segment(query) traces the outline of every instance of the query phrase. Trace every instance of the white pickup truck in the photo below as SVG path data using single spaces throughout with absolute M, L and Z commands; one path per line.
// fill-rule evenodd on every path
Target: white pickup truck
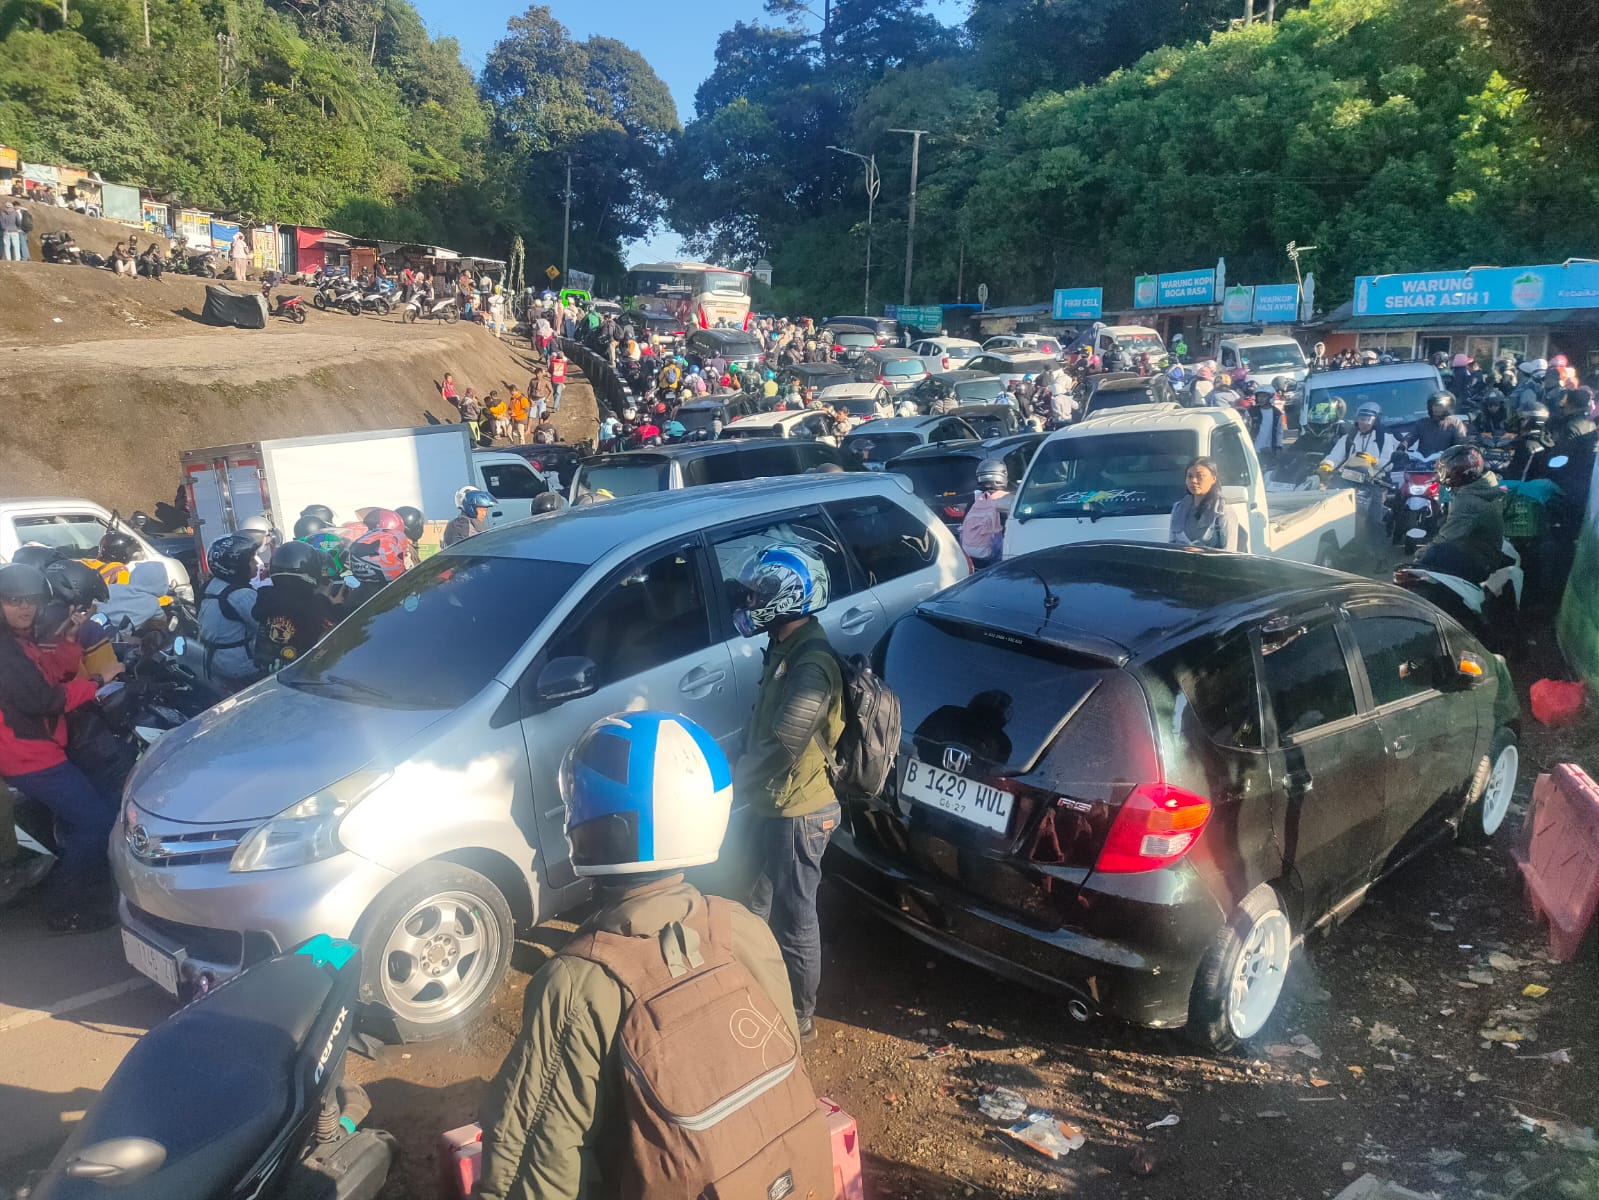
M 102 506 L 86 499 L 65 497 L 30 497 L 0 500 L 0 563 L 8 562 L 21 546 L 33 544 L 52 547 L 71 557 L 94 558 L 102 538 L 112 528 L 132 536 L 142 549 L 141 559 L 161 563 L 165 568 L 170 589 L 182 599 L 192 602 L 194 598 L 189 574 L 181 562 L 158 552 L 143 534 Z
M 1260 464 L 1241 418 L 1231 408 L 1188 409 L 1166 403 L 1115 409 L 1053 433 L 1040 445 L 1016 494 L 1004 539 L 1005 558 L 1051 546 L 1098 540 L 1167 542 L 1171 509 L 1183 495 L 1186 469 L 1195 457 L 1206 455 L 1216 460 L 1224 498 L 1247 537 L 1247 552 L 1328 566 L 1357 533 L 1354 492 L 1267 491 Z

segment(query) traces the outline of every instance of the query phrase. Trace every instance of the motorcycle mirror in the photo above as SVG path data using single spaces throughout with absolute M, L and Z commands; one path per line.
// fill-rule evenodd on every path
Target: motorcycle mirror
M 1559 469 L 1567 465 L 1570 461 L 1569 456 L 1563 454 L 1553 457 L 1548 461 L 1547 465 L 1549 469 Z

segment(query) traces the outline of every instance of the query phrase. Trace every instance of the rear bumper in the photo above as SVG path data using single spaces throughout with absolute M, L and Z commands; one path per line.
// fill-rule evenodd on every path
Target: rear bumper
M 829 878 L 885 919 L 917 939 L 993 973 L 1044 992 L 1081 999 L 1094 1012 L 1138 1025 L 1166 1028 L 1186 1025 L 1193 978 L 1210 938 L 1195 938 L 1193 921 L 1168 910 L 1166 921 L 1140 922 L 1146 929 L 1163 923 L 1168 932 L 1183 926 L 1182 945 L 1165 947 L 1154 954 L 1115 939 L 1108 931 L 1060 928 L 1047 930 L 1027 925 L 958 890 L 911 875 L 862 846 L 844 829 L 831 842 L 825 862 Z M 1125 905 L 1106 907 L 1117 918 L 1125 914 Z M 1210 917 L 1207 913 L 1196 924 L 1208 928 Z

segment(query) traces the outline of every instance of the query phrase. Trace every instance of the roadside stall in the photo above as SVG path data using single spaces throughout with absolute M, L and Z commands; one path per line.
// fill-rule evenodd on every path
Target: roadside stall
M 169 214 L 169 205 L 163 202 L 146 199 L 141 201 L 141 223 L 148 232 L 170 239 L 175 235 Z
M 9 195 L 14 180 L 20 172 L 21 164 L 19 153 L 15 148 L 0 144 L 0 188 Z
M 277 230 L 273 225 L 252 226 L 246 230 L 246 237 L 251 250 L 252 263 L 257 272 L 281 271 Z
M 210 253 L 212 249 L 211 215 L 197 210 L 185 209 L 179 211 L 176 228 L 176 236 L 186 250 L 191 253 Z

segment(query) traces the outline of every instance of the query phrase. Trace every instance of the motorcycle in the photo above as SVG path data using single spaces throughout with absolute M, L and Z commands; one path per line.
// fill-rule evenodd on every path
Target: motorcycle
M 155 1026 L 133 1046 L 30 1193 L 33 1200 L 76 1200 L 113 1194 L 128 1200 L 241 1200 L 266 1195 L 291 1200 L 372 1200 L 385 1183 L 397 1152 L 394 1139 L 383 1131 L 360 1128 L 372 1107 L 363 1088 L 343 1081 L 346 1052 L 373 1054 L 365 1035 L 359 1034 L 361 953 L 356 945 L 324 934 L 251 966 Z
M 302 297 L 296 293 L 287 296 L 273 297 L 271 293 L 271 284 L 267 283 L 262 286 L 263 295 L 267 298 L 272 315 L 289 319 L 298 324 L 304 324 L 306 319 L 305 303 Z
M 1393 578 L 1396 585 L 1430 602 L 1460 623 L 1488 649 L 1497 654 L 1514 657 L 1524 646 L 1519 619 L 1524 582 L 1524 574 L 1520 555 L 1508 540 L 1502 544 L 1503 562 L 1481 583 L 1445 569 L 1450 564 L 1447 560 L 1401 566 L 1395 569 Z
M 1434 474 L 1438 454 L 1424 457 L 1409 451 L 1403 458 L 1395 458 L 1395 471 L 1403 473 L 1392 535 L 1396 542 L 1403 541 L 1406 554 L 1413 554 L 1431 541 L 1442 527 L 1446 506 L 1442 486 Z
M 382 316 L 388 316 L 392 310 L 391 296 L 393 285 L 385 281 L 368 288 L 351 293 L 352 298 L 358 297 L 358 306 L 351 312 L 358 314 L 363 311 L 370 311 Z
M 340 276 L 327 276 L 317 282 L 312 302 L 317 309 L 323 311 L 345 307 L 345 298 L 354 291 L 354 286 L 348 279 Z
M 74 265 L 81 264 L 83 252 L 68 232 L 54 232 L 42 234 L 40 239 L 41 257 L 45 263 Z
M 420 296 L 415 296 L 402 302 L 400 313 L 403 323 L 413 323 L 420 319 L 440 320 L 446 323 L 456 323 L 460 317 L 459 307 L 454 297 L 442 298 L 435 298 L 425 305 Z
M 169 258 L 167 270 L 174 273 L 191 275 L 206 278 L 218 278 L 220 273 L 215 253 L 199 252 L 181 255 L 175 254 Z

